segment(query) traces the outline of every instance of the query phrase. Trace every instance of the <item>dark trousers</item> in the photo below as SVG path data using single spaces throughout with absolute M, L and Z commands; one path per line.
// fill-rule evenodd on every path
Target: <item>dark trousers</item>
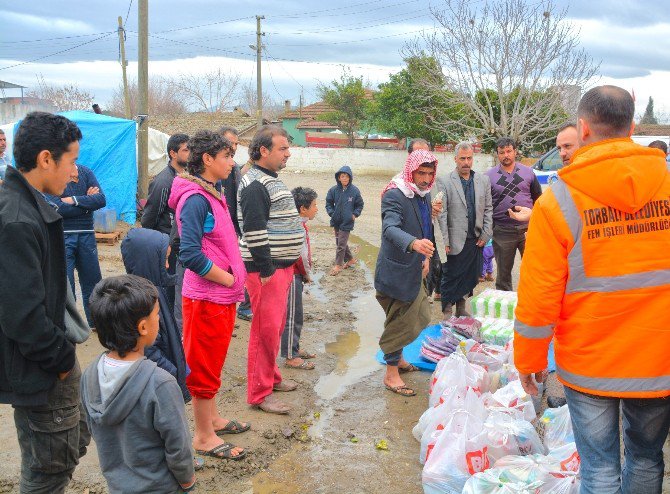
M 348 240 L 351 232 L 335 229 L 336 251 L 336 255 L 335 264 L 339 266 L 343 266 L 347 262 L 354 258 L 348 246 Z
M 168 257 L 168 265 L 167 270 L 169 274 L 174 275 L 176 274 L 177 264 L 179 264 L 178 259 L 178 250 L 172 248 Z M 169 310 L 174 313 L 175 309 L 176 297 L 176 287 L 173 285 L 166 287 L 167 300 L 168 299 Z
M 493 234 L 493 247 L 495 259 L 497 266 L 496 289 L 507 291 L 513 291 L 512 272 L 517 250 L 518 250 L 522 257 L 525 249 L 526 234 L 527 228 L 503 227 L 494 225 Z
M 245 286 L 244 295 L 244 301 L 239 304 L 238 309 L 238 314 L 240 310 L 251 310 L 251 304 L 248 292 Z
M 102 279 L 98 258 L 98 254 L 95 235 L 92 231 L 88 233 L 68 233 L 64 234 L 67 269 L 67 275 L 74 295 L 75 293 L 74 271 L 76 267 L 82 294 L 82 301 L 87 321 L 90 327 L 94 327 L 90 316 L 89 307 L 89 298 L 95 285 Z
M 21 467 L 20 490 L 21 494 L 55 494 L 64 493 L 80 457 L 84 455 L 91 438 L 87 425 L 80 411 L 80 394 L 79 389 L 81 370 L 77 360 L 74 368 L 64 380 L 57 380 L 48 395 L 47 404 L 33 407 L 14 407 L 14 417 L 21 454 Z
M 293 276 L 293 281 L 289 289 L 288 297 L 286 323 L 281 338 L 281 357 L 291 359 L 297 357 L 299 352 L 299 346 L 300 337 L 303 325 L 303 301 L 302 297 L 303 287 L 303 280 L 302 275 L 297 274 Z
M 175 269 L 176 281 L 174 288 L 175 297 L 174 302 L 174 311 L 173 311 L 180 335 L 183 335 L 183 321 L 182 298 L 182 290 L 185 268 L 181 262 L 177 259 Z

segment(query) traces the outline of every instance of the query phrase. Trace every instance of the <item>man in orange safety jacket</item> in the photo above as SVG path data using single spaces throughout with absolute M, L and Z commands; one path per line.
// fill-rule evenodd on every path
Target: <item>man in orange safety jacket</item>
M 565 387 L 578 452 L 581 458 L 581 493 L 661 493 L 664 467 L 662 449 L 670 424 L 670 233 L 670 176 L 661 151 L 636 145 L 632 140 L 634 103 L 627 91 L 614 86 L 600 86 L 586 92 L 578 107 L 578 135 L 581 148 L 572 156 L 572 163 L 558 172 L 559 180 L 537 200 L 532 213 L 518 291 L 514 341 L 515 361 L 524 389 L 532 395 L 538 392 L 532 377 L 547 368 L 547 350 L 553 336 L 558 379 Z M 622 411 L 625 458 L 623 469 L 620 460 L 619 415 Z

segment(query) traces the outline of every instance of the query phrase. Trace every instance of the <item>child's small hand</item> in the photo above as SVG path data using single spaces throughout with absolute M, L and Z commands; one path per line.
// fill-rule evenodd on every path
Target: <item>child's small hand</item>
M 356 216 L 352 214 L 352 221 L 355 221 L 356 220 Z

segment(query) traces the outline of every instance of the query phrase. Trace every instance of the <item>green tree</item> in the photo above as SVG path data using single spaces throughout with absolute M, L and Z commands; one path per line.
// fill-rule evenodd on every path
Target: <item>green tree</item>
M 362 125 L 367 124 L 369 130 L 371 102 L 367 97 L 362 77 L 355 77 L 345 68 L 339 80 L 332 80 L 331 85 L 319 84 L 317 91 L 321 99 L 334 109 L 319 116 L 327 122 L 335 125 L 347 135 L 349 148 L 354 146 L 356 131 L 362 130 Z
M 457 117 L 455 108 L 448 106 L 443 95 L 425 91 L 426 82 L 439 85 L 441 81 L 434 81 L 435 77 L 441 78 L 441 70 L 437 61 L 433 58 L 423 56 L 406 58 L 406 67 L 399 72 L 391 75 L 389 81 L 379 85 L 379 92 L 375 95 L 374 116 L 374 127 L 379 131 L 393 134 L 399 138 L 409 137 L 416 138 L 423 138 L 434 144 L 458 138 L 453 129 L 447 123 Z
M 657 125 L 658 121 L 654 114 L 654 102 L 652 97 L 649 97 L 648 103 L 645 110 L 644 114 L 640 120 L 640 124 L 644 124 Z

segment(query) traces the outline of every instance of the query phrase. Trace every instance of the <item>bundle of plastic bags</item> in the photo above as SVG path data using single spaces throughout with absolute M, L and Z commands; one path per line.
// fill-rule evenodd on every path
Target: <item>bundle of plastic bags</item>
M 456 332 L 468 339 L 472 339 L 479 342 L 483 341 L 480 334 L 482 323 L 473 317 L 459 316 L 461 317 L 453 316 L 451 318 L 444 322 Z
M 460 388 L 464 390 L 470 388 L 479 394 L 486 392 L 489 388 L 489 379 L 486 370 L 482 367 L 476 364 L 469 363 L 462 352 L 456 352 L 451 355 L 439 361 L 435 370 L 432 376 L 429 394 L 429 404 L 431 407 L 437 404 L 445 390 L 449 388 L 456 387 Z
M 545 428 L 544 439 L 544 443 L 549 451 L 559 448 L 569 443 L 573 443 L 575 440 L 567 404 L 559 408 L 547 408 L 540 419 Z
M 471 298 L 472 314 L 479 317 L 484 317 L 513 320 L 517 301 L 517 292 L 512 292 L 490 289 L 488 289 Z

